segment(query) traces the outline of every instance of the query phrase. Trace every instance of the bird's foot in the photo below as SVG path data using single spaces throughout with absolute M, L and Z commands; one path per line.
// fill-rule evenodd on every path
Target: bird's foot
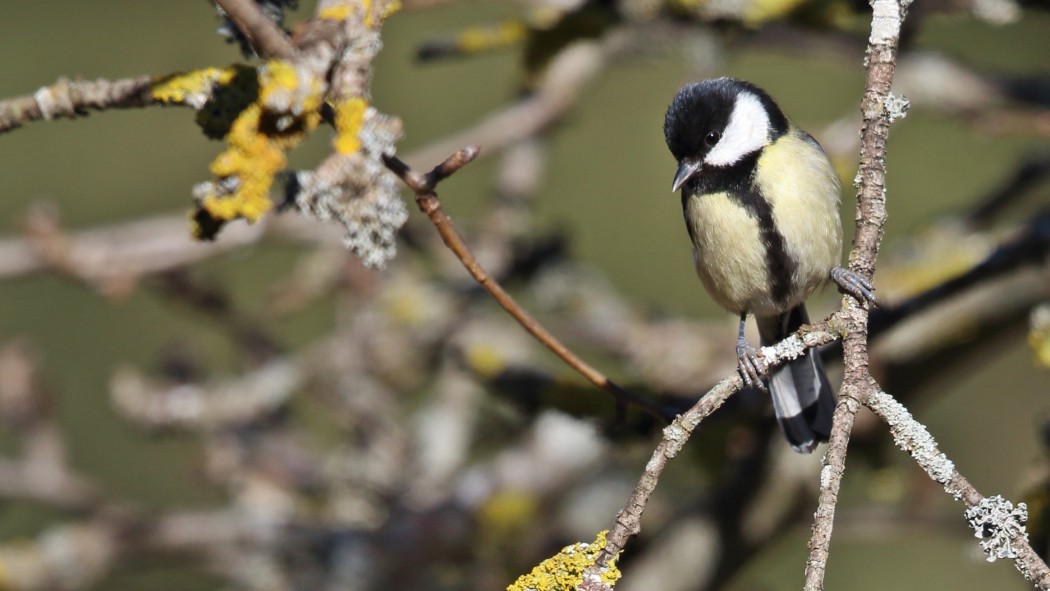
M 839 287 L 842 292 L 852 296 L 862 302 L 868 301 L 874 305 L 878 305 L 875 294 L 875 288 L 873 284 L 858 273 L 842 267 L 834 267 L 830 273 L 831 277 Z
M 767 389 L 761 377 L 760 372 L 765 369 L 765 363 L 757 354 L 756 350 L 745 342 L 738 342 L 736 350 L 738 365 L 738 370 L 744 383 L 745 387 L 752 387 L 764 390 Z

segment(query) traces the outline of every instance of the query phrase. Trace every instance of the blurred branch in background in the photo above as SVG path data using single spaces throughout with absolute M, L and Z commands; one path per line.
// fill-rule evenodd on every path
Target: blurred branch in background
M 83 393 L 43 387 L 65 362 L 17 338 L 0 349 L 0 413 L 11 444 L 0 464 L 0 497 L 48 506 L 56 514 L 27 541 L 0 544 L 0 585 L 12 589 L 85 589 L 151 556 L 206 569 L 238 589 L 498 589 L 572 540 L 591 540 L 631 498 L 607 543 L 606 560 L 638 532 L 618 563 L 621 589 L 726 589 L 810 516 L 819 485 L 830 486 L 815 462 L 794 455 L 778 440 L 765 393 L 740 389 L 727 324 L 655 313 L 572 253 L 571 234 L 546 230 L 536 209 L 548 196 L 553 142 L 571 125 L 620 62 L 686 53 L 699 76 L 714 73 L 736 51 L 757 47 L 859 63 L 866 44 L 867 5 L 843 2 L 538 0 L 510 3 L 521 17 L 468 24 L 461 34 L 420 39 L 417 53 L 434 69 L 445 59 L 471 60 L 488 51 L 518 51 L 522 68 L 515 98 L 471 123 L 395 158 L 402 122 L 374 108 L 368 87 L 384 21 L 397 8 L 390 2 L 325 1 L 287 30 L 283 21 L 296 2 L 216 1 L 224 12 L 222 33 L 258 62 L 171 75 L 89 82 L 63 80 L 32 95 L 0 101 L 0 132 L 89 110 L 174 104 L 194 108 L 202 131 L 226 145 L 194 192 L 195 231 L 210 243 L 192 241 L 184 216 L 155 216 L 88 229 L 65 229 L 54 206 L 31 207 L 22 234 L 0 238 L 0 282 L 53 273 L 116 301 L 142 291 L 161 295 L 230 344 L 233 360 L 224 367 L 184 342 L 157 354 L 157 370 L 115 363 L 108 382 L 110 407 L 143 438 L 181 438 L 199 442 L 201 485 L 218 492 L 214 505 L 150 508 L 110 491 L 70 464 L 64 424 L 52 415 L 53 401 Z M 1021 552 L 1031 576 L 1039 565 L 1014 527 L 1020 510 L 981 496 L 944 463 L 933 439 L 885 390 L 912 406 L 940 394 L 930 383 L 968 379 L 1001 344 L 1028 327 L 1033 348 L 1045 348 L 1046 316 L 1034 311 L 1048 299 L 1045 151 L 1034 151 L 989 192 L 961 195 L 964 205 L 886 246 L 878 274 L 881 307 L 870 311 L 871 359 L 854 358 L 840 416 L 866 402 L 920 465 L 974 507 L 966 517 L 984 532 L 1002 526 L 1006 548 Z M 903 33 L 893 93 L 979 133 L 1046 137 L 1046 72 L 999 72 L 913 41 L 937 13 L 1001 23 L 1044 8 L 1005 0 L 916 4 Z M 261 245 L 295 245 L 298 259 L 256 310 L 237 298 L 233 280 L 206 270 L 208 265 Z M 459 217 L 459 194 L 438 202 L 434 186 L 477 154 L 458 150 L 471 143 L 498 160 L 490 197 L 472 217 Z M 857 309 L 849 307 L 765 353 L 771 363 L 818 345 L 837 362 L 841 333 L 851 333 L 849 347 L 864 345 Z M 871 415 L 859 414 L 852 433 L 840 417 L 837 452 L 844 459 L 846 433 L 852 441 L 851 478 L 887 468 Z M 861 118 L 847 114 L 817 134 L 837 163 L 851 176 Z M 329 153 L 311 170 L 288 171 L 287 154 L 320 126 L 334 131 Z M 293 345 L 274 327 L 300 310 L 334 309 L 334 320 Z M 403 179 L 459 260 L 452 259 L 429 226 L 409 220 L 388 165 Z M 503 312 L 487 302 L 485 290 L 552 351 L 614 397 L 614 402 L 565 372 Z M 461 0 L 404 0 L 402 10 L 440 10 Z M 422 176 L 407 167 L 434 164 L 455 151 L 461 159 Z M 905 527 L 904 508 L 887 509 L 886 528 Z M 823 502 L 839 514 L 836 532 L 857 513 Z M 620 146 L 616 122 L 608 122 L 608 142 Z M 281 183 L 284 197 L 273 207 L 268 194 Z M 929 518 L 930 527 L 950 528 L 956 520 Z M 670 420 L 662 441 L 651 456 L 653 439 Z M 415 86 L 417 101 L 429 101 L 426 86 Z M 1037 482 L 1028 499 L 1050 490 Z M 555 560 L 550 569 L 580 567 Z
M 633 405 L 661 419 L 669 418 L 660 408 L 647 400 L 623 389 L 597 370 L 578 357 L 515 302 L 513 298 L 483 268 L 466 245 L 447 214 L 443 210 L 435 192 L 437 184 L 474 159 L 479 153 L 478 146 L 471 146 L 458 151 L 447 158 L 426 175 L 420 176 L 395 157 L 387 157 L 386 164 L 415 192 L 417 204 L 422 212 L 426 214 L 434 224 L 446 245 L 460 260 L 468 272 L 527 331 L 575 370 L 595 385 L 611 394 L 616 400 L 618 406 Z

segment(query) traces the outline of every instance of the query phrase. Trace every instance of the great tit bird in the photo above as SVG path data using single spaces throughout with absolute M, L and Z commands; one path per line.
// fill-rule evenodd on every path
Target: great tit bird
M 837 266 L 841 256 L 840 185 L 829 159 L 814 138 L 791 124 L 768 93 L 745 81 L 720 77 L 685 86 L 672 101 L 664 120 L 665 141 L 679 165 L 673 181 L 673 191 L 681 190 L 682 205 L 698 275 L 715 302 L 740 317 L 737 347 L 738 369 L 746 385 L 764 388 L 759 372 L 761 362 L 743 334 L 748 313 L 755 316 L 763 346 L 775 344 L 809 321 L 803 301 L 832 278 L 845 292 L 861 300 L 875 301 L 873 285 L 858 274 Z M 805 355 L 774 370 L 767 381 L 776 416 L 790 445 L 798 452 L 808 453 L 830 436 L 835 397 L 816 350 L 810 349 Z

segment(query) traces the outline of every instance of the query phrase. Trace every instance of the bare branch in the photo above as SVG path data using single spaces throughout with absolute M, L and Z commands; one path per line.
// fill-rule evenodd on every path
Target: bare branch
M 278 359 L 236 378 L 202 386 L 193 384 L 156 384 L 130 367 L 119 368 L 112 378 L 110 386 L 111 399 L 116 409 L 133 423 L 148 429 L 175 429 L 212 428 L 232 424 L 245 424 L 284 405 L 303 380 L 302 372 L 296 363 L 283 359 Z
M 856 414 L 860 407 L 858 398 L 864 397 L 856 392 L 851 392 L 847 384 L 841 393 L 833 418 L 833 426 L 828 448 L 823 463 L 820 479 L 820 492 L 810 540 L 808 545 L 810 553 L 806 563 L 805 574 L 806 578 L 805 591 L 822 590 L 823 579 L 829 552 L 835 512 L 841 480 L 845 469 L 846 453 Z
M 75 118 L 85 115 L 87 109 L 102 110 L 113 108 L 139 108 L 156 102 L 149 92 L 154 78 L 147 76 L 114 80 L 99 79 L 92 81 L 85 81 L 61 79 L 51 86 L 42 87 L 34 94 L 0 101 L 0 135 L 34 121 L 61 118 Z
M 285 33 L 277 25 L 260 10 L 259 4 L 251 0 L 214 0 L 215 4 L 223 10 L 230 19 L 245 36 L 258 55 L 264 58 L 273 58 L 289 60 L 296 56 L 296 50 Z
M 65 232 L 51 213 L 39 212 L 31 214 L 29 237 L 0 239 L 0 279 L 8 279 L 56 268 L 102 290 L 132 281 L 139 276 L 169 270 L 258 242 L 266 236 L 281 236 L 302 242 L 339 243 L 339 228 L 300 216 L 272 216 L 253 225 L 243 223 L 231 224 L 221 241 L 206 243 L 197 242 L 187 235 L 185 215 L 160 216 L 112 226 L 106 226 L 75 232 Z
M 456 255 L 471 276 L 524 328 L 545 346 L 592 383 L 621 401 L 633 405 L 662 420 L 666 419 L 665 414 L 659 405 L 622 388 L 596 369 L 577 356 L 517 303 L 479 263 L 454 226 L 450 218 L 444 211 L 434 190 L 437 184 L 474 159 L 481 150 L 476 146 L 470 146 L 456 152 L 424 176 L 416 173 L 405 163 L 393 156 L 384 157 L 387 166 L 415 192 L 417 204 L 435 226 L 447 247 Z
M 18 459 L 0 458 L 0 498 L 28 499 L 66 509 L 87 509 L 99 500 L 99 493 L 87 479 L 75 473 L 69 464 L 65 434 L 52 416 L 52 404 L 38 377 L 38 358 L 24 342 L 17 341 L 0 346 L 0 422 L 7 432 L 19 435 L 20 451 Z
M 564 51 L 551 63 L 537 89 L 519 102 L 484 119 L 473 127 L 437 141 L 413 152 L 404 157 L 405 161 L 415 163 L 436 161 L 465 145 L 476 144 L 485 146 L 487 153 L 495 154 L 502 149 L 523 139 L 534 136 L 559 120 L 576 104 L 586 85 L 604 69 L 610 55 L 618 46 L 616 39 L 602 43 L 579 43 Z
M 0 499 L 27 499 L 57 507 L 70 510 L 80 510 L 88 508 L 97 503 L 100 497 L 98 490 L 91 483 L 81 476 L 70 471 L 64 466 L 57 466 L 52 463 L 38 462 L 30 460 L 11 460 L 0 457 Z
M 890 89 L 896 63 L 897 46 L 901 25 L 906 13 L 908 0 L 875 0 L 866 59 L 868 74 L 864 95 L 860 107 L 863 119 L 861 131 L 861 150 L 858 175 L 857 224 L 853 247 L 849 257 L 850 269 L 872 279 L 886 218 L 885 197 L 885 155 L 890 122 L 904 113 L 891 109 Z M 818 503 L 805 571 L 805 591 L 818 591 L 822 589 L 837 499 L 845 464 L 846 449 L 855 414 L 872 390 L 872 381 L 868 371 L 868 313 L 856 305 L 850 297 L 843 297 L 843 304 L 847 332 L 843 339 L 844 382 L 834 417 L 833 434 L 823 464 Z

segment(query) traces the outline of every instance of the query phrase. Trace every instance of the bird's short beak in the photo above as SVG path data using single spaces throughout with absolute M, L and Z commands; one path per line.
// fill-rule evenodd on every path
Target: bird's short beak
M 694 162 L 686 160 L 683 160 L 677 170 L 673 183 L 672 191 L 676 192 L 692 177 L 698 173 L 701 169 L 702 164 L 699 162 Z

